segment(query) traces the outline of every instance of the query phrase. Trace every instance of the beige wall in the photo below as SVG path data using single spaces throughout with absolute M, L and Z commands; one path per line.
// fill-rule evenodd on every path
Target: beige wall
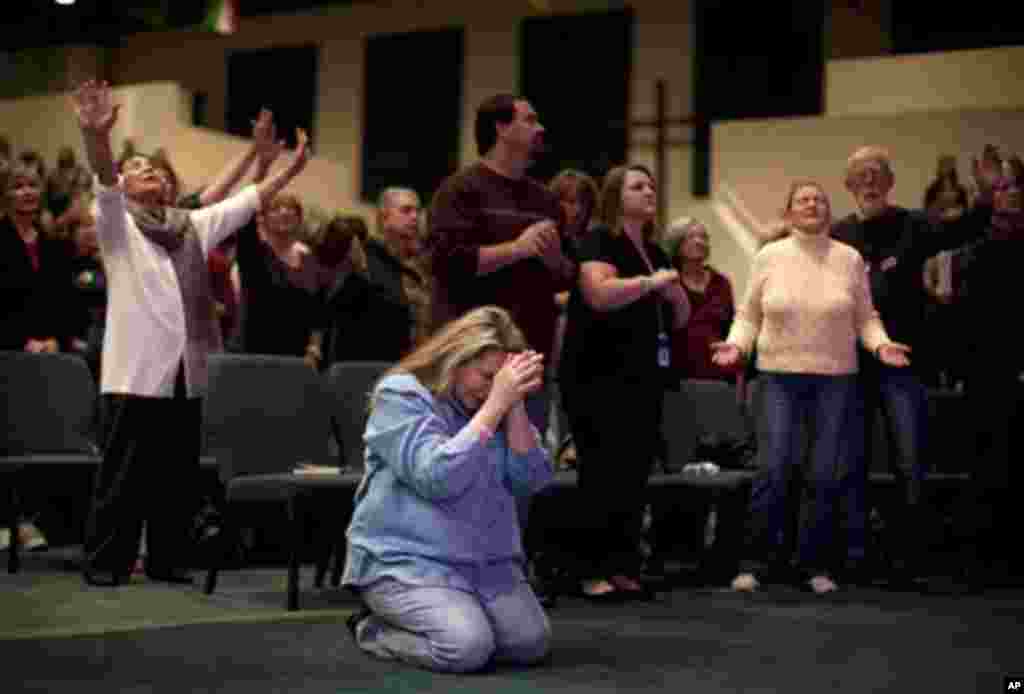
M 494 92 L 518 90 L 520 19 L 537 14 L 528 3 L 482 3 L 469 0 L 441 0 L 429 3 L 412 0 L 394 0 L 390 3 L 342 7 L 323 11 L 243 20 L 238 34 L 225 37 L 199 31 L 153 32 L 125 39 L 120 46 L 105 51 L 77 49 L 60 58 L 63 72 L 58 90 L 72 73 L 76 78 L 106 69 L 113 85 L 142 85 L 142 91 L 118 89 L 127 103 L 123 129 L 115 134 L 115 140 L 130 133 L 144 150 L 166 146 L 187 185 L 197 186 L 207 181 L 245 146 L 240 140 L 214 131 L 223 127 L 226 108 L 226 58 L 231 51 L 313 43 L 321 46 L 314 166 L 331 170 L 327 185 L 296 181 L 296 191 L 310 190 L 310 201 L 324 208 L 367 210 L 358 198 L 360 184 L 364 39 L 375 34 L 462 27 L 465 31 L 464 95 L 460 159 L 463 164 L 477 159 L 471 128 L 477 104 Z M 684 118 L 692 111 L 692 32 L 689 1 L 633 0 L 635 27 L 630 112 L 637 121 L 655 118 L 655 81 L 666 81 L 669 118 Z M 20 146 L 38 146 L 51 161 L 62 144 L 79 145 L 79 137 L 63 102 L 25 99 L 0 103 L 6 133 Z M 668 152 L 668 180 L 661 182 L 670 218 L 686 213 L 690 205 L 690 145 L 678 144 Z M 630 134 L 629 158 L 654 165 L 654 129 L 637 127 Z M 205 92 L 212 132 L 191 128 L 189 104 L 191 92 Z M 579 4 L 570 0 L 550 0 L 546 3 L 554 13 L 575 11 Z M 670 134 L 675 141 L 690 139 L 689 127 L 675 126 Z M 130 117 L 129 110 L 149 109 L 144 118 Z M 285 74 L 267 79 L 288 79 Z
M 937 158 L 941 153 L 958 156 L 960 180 L 970 181 L 970 157 L 980 153 L 985 144 L 992 143 L 1007 152 L 1024 152 L 1024 110 L 1011 111 L 968 111 L 941 113 L 913 113 L 896 116 L 865 116 L 806 118 L 763 121 L 744 121 L 715 124 L 713 131 L 713 187 L 715 198 L 749 213 L 749 218 L 739 220 L 749 233 L 757 234 L 776 222 L 788 184 L 796 178 L 811 178 L 821 183 L 830 197 L 834 217 L 839 218 L 854 211 L 853 200 L 843 186 L 843 170 L 846 159 L 855 148 L 868 144 L 881 144 L 891 151 L 896 178 L 892 199 L 898 205 L 920 209 L 925 188 L 933 180 Z
M 826 68 L 826 113 L 835 116 L 866 114 L 898 114 L 906 112 L 995 109 L 1008 109 L 1024 107 L 1024 91 L 1021 78 L 1024 73 L 1024 47 L 1013 47 L 830 61 Z
M 834 217 L 853 212 L 853 202 L 842 183 L 845 160 L 854 149 L 865 144 L 881 144 L 891 151 L 896 178 L 892 198 L 895 203 L 914 208 L 921 207 L 924 190 L 934 177 L 937 157 L 942 154 L 957 155 L 961 180 L 970 180 L 970 157 L 981 152 L 985 144 L 992 143 L 1009 152 L 1024 152 L 1024 110 L 1018 111 L 968 111 L 953 113 L 910 114 L 899 116 L 831 118 L 804 118 L 768 121 L 747 121 L 716 124 L 713 133 L 714 188 L 726 186 L 738 192 L 751 212 L 764 224 L 776 220 L 788 183 L 794 179 L 807 177 L 820 181 L 831 197 Z
M 462 26 L 465 30 L 464 96 L 460 159 L 463 164 L 477 159 L 471 127 L 477 103 L 497 91 L 517 91 L 519 63 L 519 21 L 537 14 L 528 3 L 484 3 L 467 0 L 442 0 L 426 3 L 410 0 L 395 0 L 390 3 L 351 6 L 332 10 L 244 20 L 237 35 L 222 37 L 196 32 L 175 32 L 141 35 L 127 40 L 111 54 L 111 71 L 116 84 L 129 84 L 162 80 L 178 82 L 187 90 L 205 92 L 211 127 L 224 127 L 226 83 L 226 58 L 229 52 L 313 42 L 322 47 L 316 120 L 316 153 L 343 165 L 350 178 L 339 183 L 338 204 L 354 203 L 359 187 L 364 38 L 371 35 Z M 659 78 L 667 80 L 671 117 L 683 117 L 691 112 L 692 35 L 689 2 L 664 3 L 659 0 L 634 0 L 630 4 L 636 15 L 631 110 L 635 118 L 653 118 L 654 82 Z M 682 210 L 689 201 L 689 146 L 682 146 L 671 151 L 671 180 L 665 183 L 673 211 Z M 653 149 L 642 142 L 654 140 L 646 128 L 634 137 L 630 157 L 653 159 Z M 570 12 L 579 4 L 568 0 L 551 0 L 547 3 L 554 12 Z

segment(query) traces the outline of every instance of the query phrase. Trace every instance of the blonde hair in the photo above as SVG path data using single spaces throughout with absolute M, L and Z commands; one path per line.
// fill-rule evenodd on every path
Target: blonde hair
M 7 215 L 12 212 L 13 206 L 11 194 L 15 187 L 17 179 L 22 178 L 31 179 L 40 190 L 40 208 L 36 216 L 42 215 L 44 206 L 42 195 L 44 188 L 44 182 L 37 169 L 19 160 L 15 160 L 10 166 L 3 171 L 3 176 L 1 181 L 3 197 L 0 201 L 0 215 Z
M 893 176 L 890 152 L 883 147 L 876 145 L 869 145 L 858 148 L 854 151 L 847 160 L 844 175 L 844 179 L 849 186 L 850 178 L 855 168 L 860 164 L 871 161 L 877 162 L 882 165 L 885 172 L 889 177 Z
M 483 306 L 470 311 L 442 327 L 419 347 L 386 372 L 382 378 L 399 373 L 412 375 L 436 397 L 450 393 L 456 370 L 491 350 L 514 352 L 524 351 L 528 346 L 522 333 L 506 310 L 496 306 Z
M 277 193 L 262 210 L 264 214 L 279 208 L 288 207 L 292 208 L 297 214 L 301 222 L 304 218 L 304 212 L 302 202 L 296 195 L 289 193 Z
M 599 212 L 600 220 L 608 226 L 613 236 L 621 234 L 623 230 L 622 209 L 622 192 L 627 173 L 631 170 L 645 174 L 656 186 L 657 182 L 651 172 L 646 166 L 638 164 L 616 166 L 606 174 L 600 195 Z M 656 227 L 653 222 L 647 222 L 643 228 L 643 235 L 646 240 L 655 241 L 658 234 Z

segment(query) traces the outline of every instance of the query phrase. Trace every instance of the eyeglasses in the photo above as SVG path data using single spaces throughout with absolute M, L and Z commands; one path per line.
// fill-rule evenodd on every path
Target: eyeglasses
M 888 175 L 888 170 L 880 166 L 863 166 L 852 169 L 849 173 L 847 177 L 848 182 L 854 185 L 860 185 L 884 180 Z

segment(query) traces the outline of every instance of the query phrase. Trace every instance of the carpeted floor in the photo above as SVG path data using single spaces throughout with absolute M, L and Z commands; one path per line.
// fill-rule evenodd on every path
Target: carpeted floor
M 205 597 L 198 588 L 174 587 L 140 581 L 117 589 L 85 588 L 77 575 L 36 560 L 17 576 L 0 575 L 0 646 L 4 693 L 27 692 L 176 692 L 454 692 L 521 693 L 686 692 L 1000 692 L 1004 675 L 1024 672 L 1024 650 L 1019 639 L 1024 618 L 1024 590 L 1006 590 L 973 597 L 943 597 L 852 588 L 825 599 L 778 585 L 751 596 L 710 589 L 676 588 L 656 603 L 596 607 L 578 600 L 564 598 L 550 614 L 554 637 L 552 659 L 545 666 L 529 669 L 500 669 L 471 676 L 442 676 L 368 658 L 355 649 L 343 624 L 355 604 L 347 592 L 310 589 L 311 576 L 304 573 L 303 611 L 285 612 L 283 569 L 254 569 L 226 573 L 216 595 Z

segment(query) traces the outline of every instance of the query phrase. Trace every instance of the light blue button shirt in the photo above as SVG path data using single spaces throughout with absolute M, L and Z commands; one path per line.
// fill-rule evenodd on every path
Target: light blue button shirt
M 347 532 L 348 548 L 343 583 L 348 586 L 366 586 L 386 576 L 410 585 L 446 586 L 477 592 L 501 588 L 524 580 L 524 558 L 515 497 L 526 497 L 543 489 L 553 479 L 552 463 L 535 430 L 537 445 L 524 455 L 512 452 L 502 429 L 485 442 L 476 430 L 467 426 L 471 416 L 453 397 L 435 397 L 411 375 L 397 374 L 384 378 L 374 391 L 372 411 L 365 431 L 366 469 L 356 494 L 354 514 Z

